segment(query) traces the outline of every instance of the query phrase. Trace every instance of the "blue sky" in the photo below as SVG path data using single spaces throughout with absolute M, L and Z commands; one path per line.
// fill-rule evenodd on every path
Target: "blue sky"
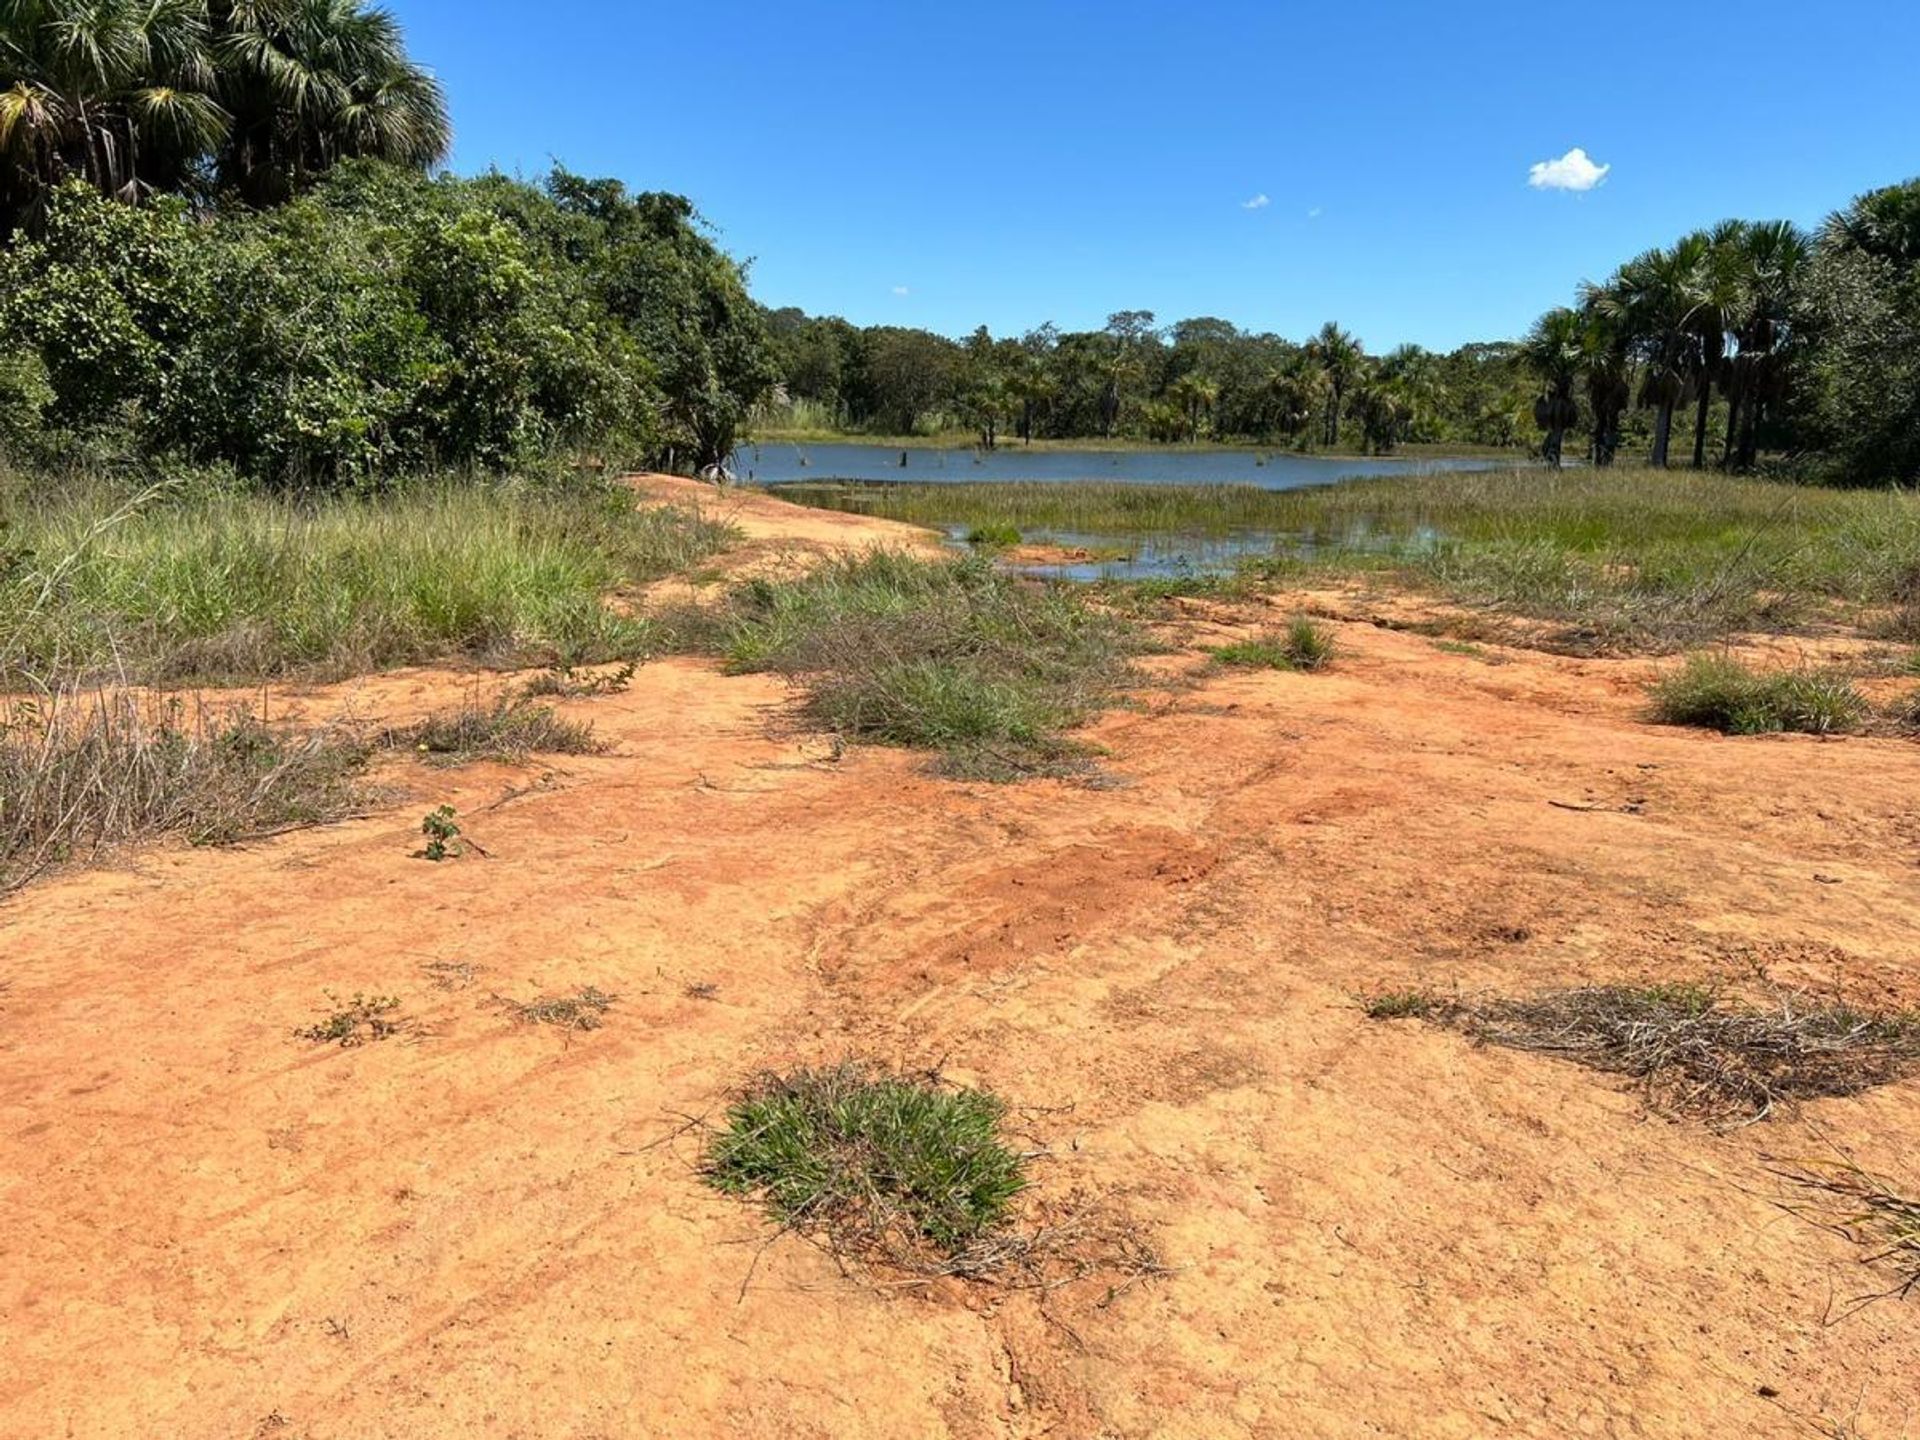
M 1637 251 L 1728 215 L 1814 222 L 1860 190 L 1920 173 L 1920 4 L 1913 0 L 1742 0 L 1735 5 L 1479 3 L 1019 3 L 623 4 L 616 0 L 392 0 L 413 51 L 447 85 L 456 127 L 455 169 L 542 173 L 550 162 L 690 195 L 732 253 L 752 260 L 753 291 L 766 303 L 961 334 L 983 322 L 1002 335 L 1052 320 L 1065 329 L 1097 327 L 1113 309 L 1151 308 L 1162 322 L 1208 314 L 1297 337 L 1334 317 L 1378 351 L 1407 340 L 1437 348 L 1520 333 L 1536 314 Z M 1606 174 L 1587 190 L 1530 185 L 1530 169 L 1579 149 Z M 1542 178 L 1592 180 L 1577 159 Z

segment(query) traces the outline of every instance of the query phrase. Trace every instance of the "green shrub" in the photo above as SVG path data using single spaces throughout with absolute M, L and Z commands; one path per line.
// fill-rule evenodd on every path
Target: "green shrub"
M 966 537 L 968 544 L 976 546 L 994 548 L 1017 546 L 1022 542 L 1022 534 L 1018 528 L 1010 524 L 989 524 L 972 526 Z
M 1728 656 L 1694 656 L 1677 672 L 1658 681 L 1651 689 L 1655 717 L 1666 723 L 1711 728 L 1733 736 L 1788 731 L 1824 734 L 1854 729 L 1869 710 L 1861 694 L 1844 678 L 1810 670 L 1758 672 Z
M 823 1232 L 836 1243 L 856 1249 L 929 1244 L 952 1253 L 998 1227 L 1025 1183 L 1023 1158 L 999 1134 L 1006 1104 L 986 1091 L 948 1088 L 926 1080 L 898 1078 L 854 1064 L 761 1077 L 728 1111 L 726 1126 L 710 1143 L 705 1172 L 715 1188 L 735 1195 L 758 1195 L 782 1224 Z

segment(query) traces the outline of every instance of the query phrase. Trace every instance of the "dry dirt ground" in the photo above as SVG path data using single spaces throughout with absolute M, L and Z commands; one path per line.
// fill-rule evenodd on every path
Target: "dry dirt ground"
M 1646 662 L 1574 660 L 1494 647 L 1466 655 L 1364 619 L 1364 601 L 1323 596 L 1345 654 L 1323 675 L 1205 671 L 1197 645 L 1254 626 L 1258 613 L 1196 609 L 1160 670 L 1194 673 L 1094 725 L 1110 783 L 962 784 L 926 777 L 912 754 L 837 747 L 793 728 L 783 683 L 682 660 L 646 665 L 625 693 L 565 703 L 616 745 L 603 757 L 387 773 L 407 794 L 372 817 L 224 851 L 165 848 L 40 883 L 0 909 L 0 1434 L 10 1437 L 294 1437 L 1684 1436 L 1903 1435 L 1920 1427 L 1920 1298 L 1833 1314 L 1885 1282 L 1844 1239 L 1781 1210 L 1763 1156 L 1832 1153 L 1920 1182 L 1920 1085 L 1908 1081 L 1731 1134 L 1650 1117 L 1619 1083 L 1565 1063 L 1362 1017 L 1354 993 L 1409 984 L 1511 990 L 1604 980 L 1769 978 L 1891 1005 L 1920 1002 L 1920 747 L 1900 739 L 1725 738 L 1653 726 L 1641 714 Z M 1042 1145 L 1029 1218 L 1086 1206 L 1149 1241 L 1170 1273 L 1134 1284 L 1101 1272 L 1050 1292 L 854 1276 L 699 1180 L 698 1118 L 755 1071 L 856 1055 L 945 1072 L 1003 1092 Z M 499 679 L 421 670 L 271 697 L 275 708 L 401 719 Z M 893 526 L 737 500 L 752 555 L 913 538 Z M 331 1008 L 329 993 L 398 996 L 401 1034 L 351 1049 L 294 1038 Z M 618 996 L 599 1030 L 520 1025 L 501 1004 L 585 985 Z M 413 859 L 422 812 L 448 802 L 486 852 L 439 865 Z

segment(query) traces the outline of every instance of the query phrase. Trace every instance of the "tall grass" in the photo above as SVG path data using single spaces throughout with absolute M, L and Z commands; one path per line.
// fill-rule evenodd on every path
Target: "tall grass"
M 1672 648 L 1742 629 L 1791 629 L 1826 605 L 1894 607 L 1920 600 L 1920 498 L 1901 490 L 1845 491 L 1709 474 L 1617 468 L 1451 472 L 1352 480 L 1329 486 L 1275 492 L 1237 485 L 1157 486 L 1106 483 L 822 486 L 779 487 L 792 498 L 925 524 L 1017 528 L 1023 536 L 1246 535 L 1258 543 L 1244 570 L 1256 582 L 1319 574 L 1383 573 L 1492 610 L 1570 624 L 1569 641 L 1583 648 Z
M 631 493 L 610 485 L 533 489 L 482 483 L 426 485 L 385 497 L 310 500 L 204 491 L 158 496 L 128 508 L 126 492 L 106 483 L 30 483 L 16 476 L 0 487 L 0 656 L 18 676 L 110 672 L 149 682 L 250 678 L 295 672 L 340 674 L 457 655 L 490 662 L 579 663 L 630 655 L 645 642 L 642 623 L 606 604 L 609 591 L 689 566 L 724 544 L 728 530 L 685 509 L 635 507 Z

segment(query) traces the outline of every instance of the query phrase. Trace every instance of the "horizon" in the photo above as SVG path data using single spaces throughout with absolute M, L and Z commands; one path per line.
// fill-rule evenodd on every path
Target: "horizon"
M 1779 0 L 1748 7 L 1739 26 L 1637 6 L 1616 23 L 1624 39 L 1661 27 L 1657 46 L 1607 46 L 1606 84 L 1582 82 L 1583 35 L 1542 35 L 1536 12 L 1508 0 L 1477 12 L 1472 25 L 1402 3 L 1349 8 L 1336 15 L 1273 16 L 1241 3 L 1170 17 L 1061 5 L 1038 12 L 993 0 L 963 16 L 906 14 L 866 2 L 837 6 L 832 20 L 736 5 L 692 11 L 562 0 L 546 33 L 507 28 L 504 4 L 398 0 L 411 51 L 447 86 L 456 134 L 450 169 L 540 176 L 553 164 L 689 196 L 766 306 L 964 336 L 983 323 L 996 335 L 1099 328 L 1112 311 L 1150 309 L 1160 324 L 1207 316 L 1298 340 L 1332 318 L 1378 353 L 1408 341 L 1438 351 L 1517 338 L 1537 316 L 1639 252 L 1730 216 L 1814 225 L 1858 193 L 1920 172 L 1920 132 L 1906 104 L 1902 57 L 1920 49 L 1920 8 L 1863 0 L 1841 7 L 1851 23 L 1811 26 Z M 1283 84 L 1243 83 L 1197 102 L 1166 79 L 1270 54 L 1285 68 Z M 716 75 L 662 102 L 651 77 Z M 1793 76 L 1772 82 L 1783 35 L 1794 41 Z M 954 66 L 939 57 L 980 54 L 985 35 L 991 63 Z M 619 85 L 633 55 L 642 78 L 631 93 Z M 1708 76 L 1678 56 L 1712 55 Z M 1436 70 L 1450 93 L 1434 102 Z

